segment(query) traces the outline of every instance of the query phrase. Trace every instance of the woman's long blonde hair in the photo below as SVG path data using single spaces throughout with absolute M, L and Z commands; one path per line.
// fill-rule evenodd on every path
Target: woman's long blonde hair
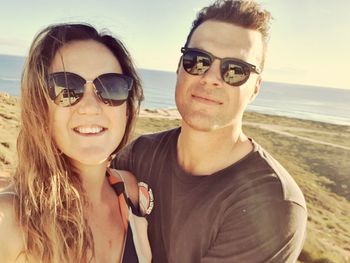
M 128 52 L 120 41 L 106 33 L 99 33 L 91 26 L 87 24 L 60 24 L 47 27 L 38 34 L 33 42 L 22 74 L 21 91 L 21 126 L 17 142 L 18 160 L 19 164 L 14 175 L 14 182 L 17 194 L 16 211 L 19 223 L 24 232 L 25 248 L 22 253 L 36 262 L 60 263 L 65 262 L 88 262 L 91 258 L 86 255 L 93 255 L 94 247 L 91 231 L 84 217 L 85 194 L 78 174 L 73 168 L 69 159 L 56 147 L 50 130 L 49 99 L 46 82 L 48 71 L 54 56 L 60 47 L 71 41 L 95 40 L 109 48 L 118 60 L 122 68 L 123 73 L 133 78 L 133 86 L 127 101 L 128 118 L 125 134 L 116 151 L 125 145 L 129 138 L 143 95 L 140 82 Z

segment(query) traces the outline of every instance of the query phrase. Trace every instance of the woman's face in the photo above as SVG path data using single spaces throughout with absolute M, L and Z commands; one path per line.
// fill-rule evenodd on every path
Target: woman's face
M 89 82 L 85 84 L 84 94 L 80 101 L 72 106 L 66 107 L 57 106 L 54 102 L 50 103 L 50 111 L 51 127 L 54 139 L 59 149 L 72 160 L 74 165 L 78 168 L 82 165 L 96 165 L 105 163 L 112 152 L 117 148 L 120 143 L 125 131 L 127 116 L 127 107 L 125 102 L 118 106 L 110 106 L 103 103 L 98 97 L 95 92 L 93 83 Z M 76 41 L 68 43 L 58 50 L 52 62 L 50 69 L 50 73 L 61 72 L 69 72 L 77 74 L 86 80 L 92 80 L 101 75 L 107 73 L 122 73 L 121 67 L 118 61 L 108 48 L 98 42 L 91 40 L 85 41 Z

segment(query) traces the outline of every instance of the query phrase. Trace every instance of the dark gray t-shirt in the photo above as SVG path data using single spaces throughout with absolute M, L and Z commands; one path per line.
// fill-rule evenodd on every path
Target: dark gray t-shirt
M 293 179 L 283 167 L 256 143 L 252 140 L 254 147 L 253 151 L 237 162 L 222 170 L 208 176 L 194 176 L 185 172 L 179 165 L 177 161 L 177 142 L 180 128 L 160 133 L 141 136 L 123 150 L 112 163 L 113 167 L 128 170 L 134 173 L 138 180 L 145 182 L 152 188 L 154 195 L 154 207 L 152 213 L 148 216 L 149 226 L 148 230 L 153 256 L 153 262 L 165 263 L 169 262 L 174 263 L 230 263 L 234 262 L 245 263 L 271 262 L 280 263 L 288 263 L 295 262 L 302 248 L 305 234 L 307 215 L 304 197 L 301 191 Z

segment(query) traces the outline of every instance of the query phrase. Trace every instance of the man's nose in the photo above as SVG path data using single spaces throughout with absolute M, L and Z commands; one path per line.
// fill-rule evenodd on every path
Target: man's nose
M 220 60 L 216 59 L 214 59 L 214 60 L 208 69 L 202 76 L 202 77 L 201 81 L 209 85 L 218 86 L 222 85 L 223 81 L 221 76 L 220 67 Z

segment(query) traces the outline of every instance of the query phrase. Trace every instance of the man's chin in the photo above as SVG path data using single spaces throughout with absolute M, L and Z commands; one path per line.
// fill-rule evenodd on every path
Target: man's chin
M 216 121 L 209 118 L 198 117 L 191 115 L 193 116 L 183 118 L 183 123 L 182 127 L 186 126 L 193 130 L 199 131 L 202 132 L 209 132 L 217 130 L 223 127 L 223 126 L 218 123 Z

